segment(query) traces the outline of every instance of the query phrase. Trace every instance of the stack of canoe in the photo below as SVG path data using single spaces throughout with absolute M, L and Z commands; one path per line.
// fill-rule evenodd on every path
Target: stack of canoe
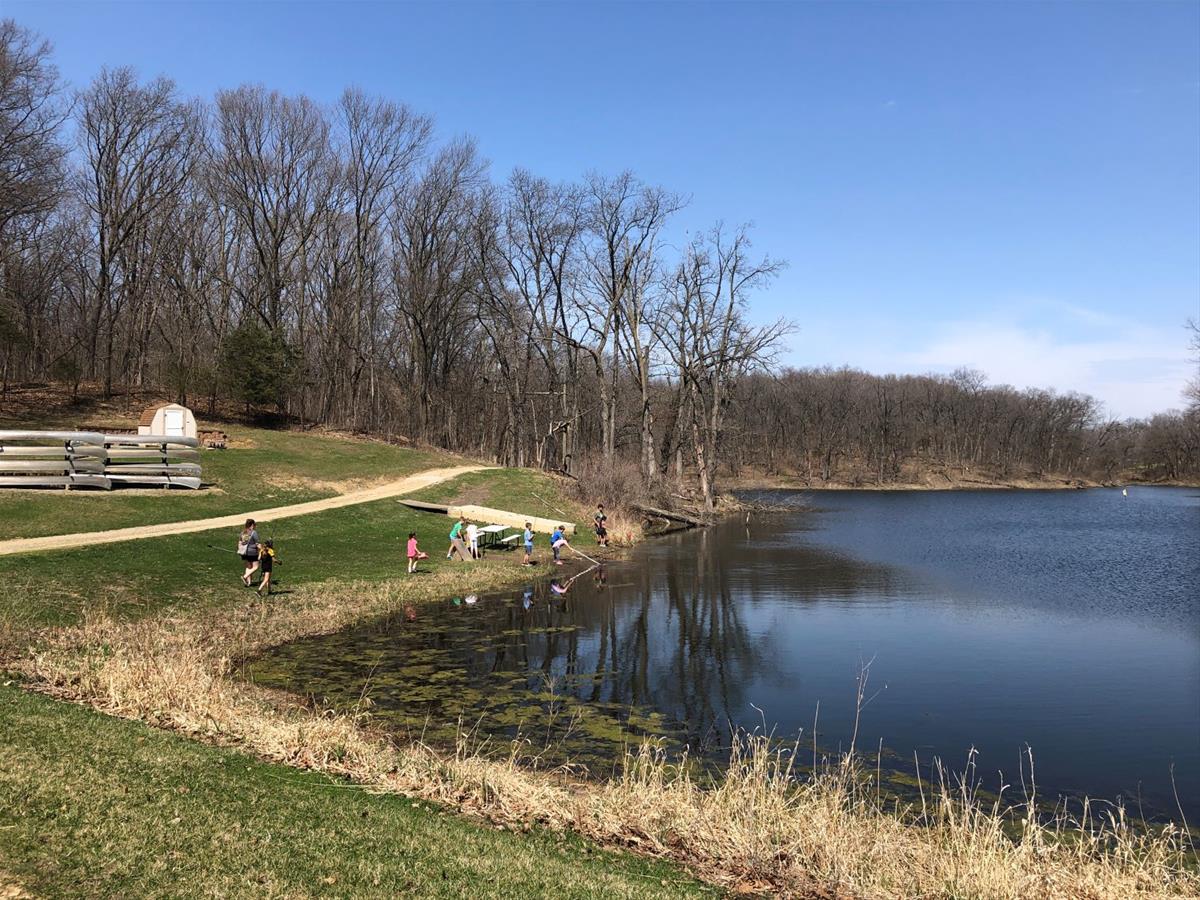
M 107 435 L 89 432 L 47 431 L 0 431 L 0 487 L 92 487 L 106 489 L 122 485 L 200 488 L 199 442 L 193 438 L 159 435 Z
M 111 486 L 104 473 L 107 455 L 102 434 L 87 432 L 44 431 L 0 431 L 0 487 L 19 487 L 82 486 L 106 488 Z
M 196 489 L 200 487 L 199 441 L 195 438 L 159 435 L 108 435 L 103 438 L 107 460 L 103 473 L 113 483 L 146 486 L 176 486 Z

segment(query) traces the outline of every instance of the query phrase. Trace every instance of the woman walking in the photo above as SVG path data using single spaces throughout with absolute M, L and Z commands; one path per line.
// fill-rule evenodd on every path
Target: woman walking
M 244 572 L 242 576 L 243 584 L 247 587 L 251 587 L 252 576 L 260 568 L 259 551 L 259 537 L 254 519 L 248 518 L 240 535 L 237 548 L 239 553 L 245 564 Z

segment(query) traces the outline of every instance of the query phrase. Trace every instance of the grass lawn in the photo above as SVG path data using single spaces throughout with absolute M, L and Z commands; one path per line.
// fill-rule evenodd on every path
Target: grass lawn
M 103 608 L 122 617 L 140 616 L 180 604 L 213 606 L 245 600 L 250 593 L 240 585 L 241 561 L 231 553 L 209 548 L 210 544 L 230 551 L 236 546 L 237 530 L 204 532 L 89 547 L 0 557 L 0 620 L 21 627 L 74 624 L 86 608 Z M 417 531 L 421 547 L 431 556 L 421 567 L 428 571 L 469 564 L 445 559 L 451 520 L 445 516 L 411 510 L 392 498 L 258 525 L 262 538 L 273 538 L 281 560 L 273 573 L 281 590 L 316 581 L 374 581 L 405 576 L 404 542 L 409 531 Z M 520 481 L 529 481 L 537 492 L 550 499 L 536 473 L 517 469 L 512 472 L 467 474 L 454 482 L 483 475 L 502 476 L 510 497 Z M 518 551 L 489 552 L 482 565 L 516 567 L 522 559 Z M 418 492 L 423 500 L 431 490 L 455 491 L 453 482 Z M 545 535 L 538 535 L 538 548 L 548 553 Z
M 207 486 L 199 491 L 165 490 L 64 491 L 60 490 L 18 491 L 0 490 L 0 540 L 142 525 L 222 515 L 334 496 L 357 481 L 378 481 L 396 479 L 423 469 L 454 464 L 459 458 L 433 451 L 409 449 L 380 442 L 317 434 L 222 425 L 232 441 L 229 449 L 201 453 L 202 477 Z M 33 427 L 21 422 L 2 421 L 0 428 Z
M 212 896 L 633 897 L 710 896 L 716 892 L 668 866 L 631 855 L 608 853 L 576 837 L 535 830 L 525 835 L 502 831 L 402 797 L 373 795 L 354 785 L 208 745 L 0 684 L 0 897 L 6 875 L 36 894 L 54 896 Z M 389 479 L 455 461 L 443 455 L 330 436 L 231 428 L 235 449 L 204 454 L 205 477 L 215 488 L 204 492 L 0 492 L 0 540 L 196 518 L 320 498 L 346 490 L 348 481 Z M 134 618 L 179 607 L 216 609 L 251 599 L 238 580 L 242 561 L 209 545 L 232 550 L 236 532 L 212 531 L 93 547 L 0 557 L 0 626 L 31 627 L 74 623 L 91 607 Z M 519 553 L 494 552 L 481 565 L 445 561 L 449 518 L 415 511 L 389 499 L 260 525 L 261 536 L 274 539 L 281 559 L 275 575 L 283 591 L 307 584 L 404 578 L 403 541 L 415 530 L 430 558 L 425 571 L 480 565 L 493 578 L 521 561 Z M 418 492 L 420 499 L 476 503 L 552 517 L 570 508 L 553 479 L 527 470 L 474 473 Z
M 449 504 L 478 505 L 571 523 L 581 524 L 590 520 L 590 515 L 576 503 L 563 497 L 561 481 L 540 471 L 528 469 L 501 469 L 497 470 L 468 473 L 453 480 L 434 485 L 420 493 L 420 499 L 432 502 L 444 502 Z
M 256 760 L 238 752 L 214 748 L 6 686 L 0 692 L 0 869 L 19 879 L 28 890 L 48 896 L 207 896 L 638 897 L 710 896 L 715 893 L 668 866 L 629 855 L 604 852 L 580 839 L 539 831 L 519 835 L 485 826 L 403 798 L 373 795 L 345 782 Z

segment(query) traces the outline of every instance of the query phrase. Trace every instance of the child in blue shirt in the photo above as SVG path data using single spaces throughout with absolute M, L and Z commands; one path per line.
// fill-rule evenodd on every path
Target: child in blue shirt
M 528 566 L 532 565 L 533 540 L 534 534 L 530 523 L 526 521 L 523 535 L 524 551 L 523 566 Z
M 553 554 L 555 564 L 560 566 L 563 564 L 560 558 L 560 550 L 566 543 L 562 526 L 556 526 L 550 538 Z

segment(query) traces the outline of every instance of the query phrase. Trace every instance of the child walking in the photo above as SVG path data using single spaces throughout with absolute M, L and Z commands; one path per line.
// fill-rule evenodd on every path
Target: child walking
M 273 540 L 269 539 L 260 545 L 258 560 L 262 575 L 257 591 L 258 595 L 271 595 L 271 585 L 273 565 L 277 558 L 273 545 Z
M 410 574 L 417 572 L 417 566 L 421 553 L 418 547 L 417 537 L 415 532 L 410 532 L 408 535 L 406 552 L 408 563 L 407 573 Z
M 466 535 L 468 548 L 472 558 L 476 560 L 480 558 L 478 539 L 479 530 L 477 524 L 473 522 L 469 522 L 466 527 Z

